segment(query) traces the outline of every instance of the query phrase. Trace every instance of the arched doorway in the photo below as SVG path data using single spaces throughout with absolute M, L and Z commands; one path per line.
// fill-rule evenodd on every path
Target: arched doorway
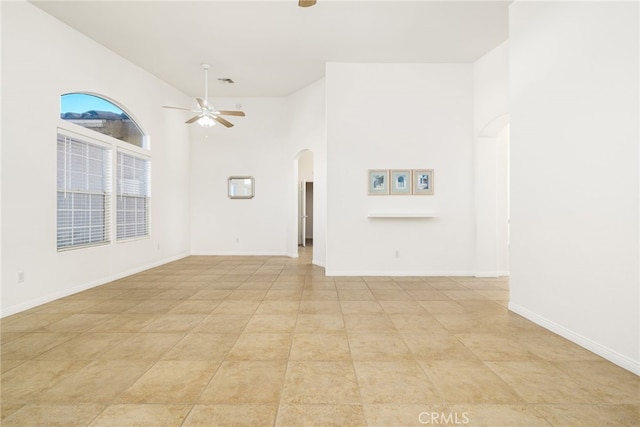
M 495 118 L 486 124 L 477 137 L 476 146 L 476 178 L 475 182 L 476 202 L 476 250 L 475 275 L 479 277 L 496 277 L 509 275 L 509 120 L 508 113 Z

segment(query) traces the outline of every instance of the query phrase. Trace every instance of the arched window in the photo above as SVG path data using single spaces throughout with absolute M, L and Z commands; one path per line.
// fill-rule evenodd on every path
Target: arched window
M 84 93 L 70 93 L 61 96 L 61 111 L 60 116 L 62 119 L 142 148 L 148 148 L 143 146 L 145 141 L 144 135 L 139 126 L 119 107 L 113 103 L 103 98 L 97 96 Z
M 150 155 L 145 151 L 147 138 L 127 113 L 113 103 L 98 96 L 80 93 L 61 95 L 61 119 L 91 130 L 91 133 L 61 124 L 58 131 L 57 168 L 57 243 L 58 251 L 99 244 L 108 244 L 114 241 L 121 241 L 149 236 L 150 210 Z M 115 192 L 112 191 L 112 178 L 115 174 Z M 115 222 L 115 234 L 112 226 Z

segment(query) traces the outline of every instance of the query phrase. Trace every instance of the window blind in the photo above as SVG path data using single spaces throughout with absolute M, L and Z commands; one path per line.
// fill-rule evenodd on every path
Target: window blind
M 62 134 L 58 134 L 57 141 L 57 246 L 58 250 L 110 242 L 110 235 L 111 161 L 111 150 L 102 146 L 87 141 Z
M 117 240 L 130 239 L 149 235 L 150 188 L 150 160 L 121 151 L 117 152 L 117 168 L 116 215 L 117 219 L 116 234 Z

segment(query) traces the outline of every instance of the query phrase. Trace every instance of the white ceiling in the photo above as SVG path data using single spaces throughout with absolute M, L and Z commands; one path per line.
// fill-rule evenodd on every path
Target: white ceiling
M 325 62 L 472 62 L 508 38 L 508 1 L 457 1 L 453 0 L 373 1 L 319 0 L 314 7 L 298 8 L 297 0 L 225 1 L 46 1 L 31 1 L 35 5 L 190 96 L 203 96 L 204 75 L 200 63 L 212 64 L 209 74 L 209 95 L 213 97 L 228 96 L 286 96 L 324 76 Z M 231 85 L 218 82 L 216 78 L 232 78 L 236 83 Z

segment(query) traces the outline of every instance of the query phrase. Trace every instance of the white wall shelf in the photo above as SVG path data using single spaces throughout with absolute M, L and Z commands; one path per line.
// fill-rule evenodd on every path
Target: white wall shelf
M 369 212 L 367 216 L 372 219 L 379 218 L 433 218 L 437 217 L 436 213 L 432 212 Z

